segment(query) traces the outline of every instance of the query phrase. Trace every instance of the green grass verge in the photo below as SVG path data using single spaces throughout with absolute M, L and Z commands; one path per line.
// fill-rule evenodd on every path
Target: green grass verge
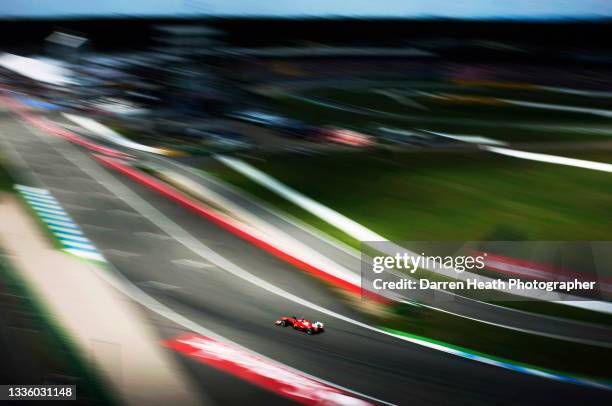
M 418 340 L 427 342 L 459 351 L 501 362 L 527 368 L 533 369 L 552 374 L 569 376 L 575 378 L 580 378 L 584 379 L 595 380 L 602 384 L 611 385 L 612 383 L 607 376 L 602 379 L 596 377 L 580 374 L 576 374 L 572 372 L 555 370 L 531 364 L 504 358 L 488 354 L 468 348 L 455 345 L 425 337 L 420 336 L 403 331 L 382 327 L 382 328 L 390 333 Z
M 0 191 L 11 192 L 13 191 L 14 180 L 13 179 L 5 167 L 4 165 L 4 161 L 1 155 L 0 158 Z
M 612 209 L 611 175 L 600 172 L 523 160 L 484 153 L 416 153 L 381 151 L 369 151 L 309 157 L 288 154 L 268 156 L 264 161 L 251 159 L 250 163 L 296 190 L 349 217 L 391 240 L 401 241 L 472 240 L 568 240 L 609 240 L 612 236 L 612 218 L 608 215 Z M 309 222 L 293 204 L 279 197 L 273 198 L 247 178 L 220 164 L 211 164 L 204 169 L 292 214 Z M 314 226 L 337 235 L 332 226 L 318 222 Z M 344 238 L 348 243 L 359 249 L 359 242 Z
M 392 315 L 375 317 L 372 322 L 387 329 L 404 332 L 408 334 L 428 338 L 425 340 L 442 342 L 447 346 L 469 348 L 471 353 L 487 354 L 517 363 L 536 365 L 540 368 L 561 371 L 565 373 L 596 377 L 608 380 L 612 378 L 612 372 L 609 367 L 612 357 L 612 349 L 571 342 L 509 330 L 457 317 L 430 309 L 406 304 L 402 304 L 395 309 L 396 314 Z

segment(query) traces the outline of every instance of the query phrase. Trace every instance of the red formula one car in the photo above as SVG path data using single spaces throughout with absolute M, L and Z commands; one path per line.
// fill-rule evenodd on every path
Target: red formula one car
M 316 333 L 320 333 L 324 331 L 324 324 L 321 322 L 312 322 L 306 319 L 299 317 L 294 316 L 290 317 L 284 316 L 277 320 L 275 324 L 279 326 L 285 327 L 290 326 L 297 330 L 305 331 L 307 334 L 311 335 Z

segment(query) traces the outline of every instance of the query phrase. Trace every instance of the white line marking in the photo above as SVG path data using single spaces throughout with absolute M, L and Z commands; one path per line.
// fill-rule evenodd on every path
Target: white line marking
M 136 284 L 142 287 L 151 288 L 159 290 L 180 290 L 180 287 L 156 281 L 147 281 L 143 282 L 139 282 Z
M 15 185 L 15 189 L 16 188 L 22 191 L 26 191 L 34 194 L 49 195 L 49 191 L 45 189 L 39 188 L 23 185 Z
M 64 251 L 69 253 L 73 255 L 88 259 L 95 260 L 103 262 L 106 262 L 106 260 L 101 254 L 94 252 L 77 249 L 65 248 Z
M 172 238 L 171 237 L 159 233 L 147 232 L 134 232 L 133 234 L 140 237 L 155 239 L 160 240 L 169 240 Z
M 607 172 L 612 172 L 612 164 L 564 157 L 560 156 L 537 153 L 528 152 L 504 148 L 485 146 L 481 146 L 481 149 L 491 152 L 513 157 L 523 159 L 562 165 Z
M 55 210 L 61 210 L 61 206 L 60 205 L 56 203 L 52 204 L 47 203 L 43 203 L 35 201 L 29 198 L 26 198 L 31 206 L 37 208 L 43 208 Z
M 114 229 L 109 227 L 102 226 L 90 224 L 83 224 L 82 222 L 81 227 L 92 230 L 99 231 L 114 231 Z
M 43 213 L 39 213 L 40 217 L 44 219 L 46 221 L 47 219 L 54 220 L 69 222 L 73 221 L 65 214 L 58 215 Z
M 106 210 L 106 212 L 117 215 L 121 216 L 132 217 L 142 217 L 141 215 L 132 211 L 130 211 L 119 209 L 108 209 L 110 210 Z
M 78 248 L 96 251 L 96 247 L 91 244 L 82 243 L 65 240 L 60 239 L 60 241 L 64 246 L 74 248 Z
M 511 104 L 520 106 L 524 107 L 528 107 L 552 110 L 563 111 L 596 115 L 604 117 L 612 117 L 612 111 L 608 110 L 573 106 L 560 105 L 544 103 L 540 103 L 506 99 L 498 99 Z
M 58 231 L 59 232 L 72 234 L 83 235 L 83 234 L 80 230 L 71 228 L 67 228 L 59 226 L 52 224 L 47 224 L 48 227 L 54 231 Z
M 422 307 L 422 305 L 416 302 L 406 300 L 402 300 L 399 302 L 406 304 L 417 307 Z
M 73 223 L 69 222 L 60 221 L 43 218 L 41 215 L 41 217 L 45 223 L 64 227 L 78 229 Z
M 195 261 L 187 259 L 180 259 L 178 260 L 171 260 L 170 262 L 176 265 L 186 267 L 198 269 L 209 268 L 214 266 L 212 264 Z
M 502 141 L 482 136 L 476 135 L 452 134 L 427 130 L 425 130 L 426 132 L 437 135 L 442 137 L 464 142 L 469 143 L 481 144 L 498 145 L 507 145 L 507 143 Z
M 31 205 L 37 212 L 46 214 L 47 215 L 56 215 L 65 217 L 68 215 L 63 210 L 51 209 L 34 205 L 35 204 L 31 204 Z
M 605 98 L 612 97 L 612 92 L 608 91 L 599 91 L 578 89 L 558 87 L 544 86 L 537 86 L 541 89 L 547 90 L 553 92 L 565 93 L 570 94 L 590 97 L 601 98 Z
M 87 192 L 71 190 L 54 186 L 53 186 L 48 187 L 52 190 L 54 194 L 69 194 L 73 195 L 77 194 L 80 195 L 87 194 Z
M 26 192 L 21 192 L 24 197 L 29 201 L 34 201 L 42 203 L 51 204 L 57 204 L 57 200 L 50 196 L 48 197 L 40 195 L 32 195 Z
M 95 209 L 82 206 L 74 204 L 64 203 L 63 202 L 63 207 L 73 210 L 78 211 L 91 211 L 95 210 Z
M 103 250 L 103 251 L 106 255 L 122 257 L 126 258 L 139 257 L 141 256 L 141 254 L 128 252 L 114 249 L 106 249 L 108 250 Z

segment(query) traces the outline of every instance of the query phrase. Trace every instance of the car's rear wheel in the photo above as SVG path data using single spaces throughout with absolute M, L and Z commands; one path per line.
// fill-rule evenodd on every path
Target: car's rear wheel
M 313 334 L 313 330 L 312 329 L 308 329 L 307 332 L 308 335 L 312 335 Z

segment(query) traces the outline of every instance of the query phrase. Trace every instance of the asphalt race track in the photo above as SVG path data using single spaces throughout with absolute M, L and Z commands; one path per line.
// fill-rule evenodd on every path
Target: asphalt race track
M 442 291 L 438 291 L 433 299 L 422 298 L 422 302 L 442 310 L 474 319 L 519 330 L 528 331 L 546 336 L 562 337 L 579 342 L 599 343 L 609 346 L 612 329 L 600 326 L 567 319 L 563 319 L 515 310 L 511 308 L 492 305 Z M 360 258 L 359 253 L 354 254 L 349 251 L 341 249 L 325 240 L 314 235 L 303 228 L 271 211 L 267 210 L 254 200 L 223 185 L 187 167 L 169 159 L 148 154 L 145 159 L 170 169 L 220 195 L 269 224 L 273 224 L 276 228 L 311 247 L 337 263 L 349 269 L 360 269 Z
M 6 112 L 0 112 L 0 146 L 19 172 L 27 174 L 20 182 L 50 190 L 90 239 L 119 272 L 150 295 L 180 314 L 216 333 L 273 359 L 320 378 L 363 394 L 396 404 L 607 404 L 612 397 L 609 391 L 527 375 L 483 364 L 418 346 L 356 325 L 264 289 L 211 263 L 208 250 L 197 250 L 202 246 L 214 251 L 240 269 L 300 298 L 355 320 L 364 321 L 344 304 L 330 288 L 193 213 L 136 183 L 106 169 L 93 160 L 87 152 L 63 140 L 31 128 Z M 209 367 L 184 359 L 185 366 L 207 395 L 221 399 L 224 385 L 249 385 Z M 273 326 L 277 316 L 294 314 L 325 322 L 327 332 L 313 336 Z M 253 404 L 288 403 L 285 399 L 252 387 Z M 160 321 L 158 328 L 162 337 L 168 338 L 181 333 L 170 323 Z

